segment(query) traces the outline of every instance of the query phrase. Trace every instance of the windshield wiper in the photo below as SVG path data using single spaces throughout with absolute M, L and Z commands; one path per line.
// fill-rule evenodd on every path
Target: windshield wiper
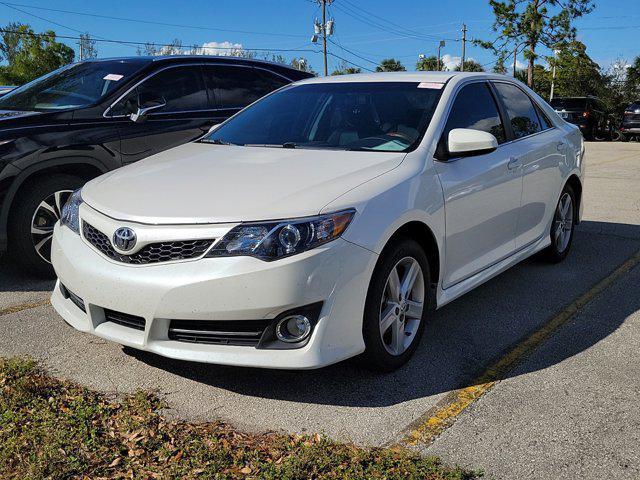
M 286 148 L 293 149 L 298 148 L 297 144 L 293 142 L 285 142 L 281 144 L 252 144 L 248 143 L 243 146 L 252 147 L 256 147 L 277 148 Z
M 203 140 L 204 143 L 209 143 L 217 145 L 224 145 L 228 146 L 231 145 L 235 145 L 237 146 L 238 144 L 226 141 L 219 139 L 215 139 L 213 140 Z

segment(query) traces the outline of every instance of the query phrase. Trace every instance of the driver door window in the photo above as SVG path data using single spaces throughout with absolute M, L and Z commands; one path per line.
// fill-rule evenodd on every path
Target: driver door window
M 141 105 L 141 99 L 154 99 L 161 100 L 167 104 L 153 113 L 172 113 L 203 110 L 208 109 L 208 100 L 199 66 L 190 66 L 188 67 L 176 67 L 166 69 L 150 77 L 132 91 L 113 108 L 112 115 L 127 115 L 136 111 Z

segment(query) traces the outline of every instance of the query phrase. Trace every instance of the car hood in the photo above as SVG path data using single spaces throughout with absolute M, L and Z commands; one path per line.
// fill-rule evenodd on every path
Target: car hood
M 334 199 L 357 186 L 398 166 L 406 154 L 397 152 L 364 152 L 256 147 L 224 146 L 194 142 L 172 149 L 99 177 L 88 183 L 82 190 L 83 199 L 91 207 L 115 219 L 142 223 L 157 224 L 228 223 L 244 221 L 288 218 L 316 214 Z

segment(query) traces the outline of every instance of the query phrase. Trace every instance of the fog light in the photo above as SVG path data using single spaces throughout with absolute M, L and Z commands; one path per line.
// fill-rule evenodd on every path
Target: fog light
M 283 318 L 276 324 L 276 335 L 282 342 L 291 343 L 300 342 L 308 337 L 311 331 L 311 322 L 306 316 L 300 315 L 292 315 Z

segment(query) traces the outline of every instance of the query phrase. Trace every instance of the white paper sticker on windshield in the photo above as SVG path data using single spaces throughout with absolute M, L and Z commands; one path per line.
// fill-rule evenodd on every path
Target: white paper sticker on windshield
M 104 77 L 103 78 L 104 80 L 117 81 L 121 80 L 123 77 L 123 75 L 117 74 L 108 74 Z
M 444 85 L 443 83 L 431 82 L 422 82 L 420 83 L 419 83 L 417 88 L 440 89 L 442 89 Z

